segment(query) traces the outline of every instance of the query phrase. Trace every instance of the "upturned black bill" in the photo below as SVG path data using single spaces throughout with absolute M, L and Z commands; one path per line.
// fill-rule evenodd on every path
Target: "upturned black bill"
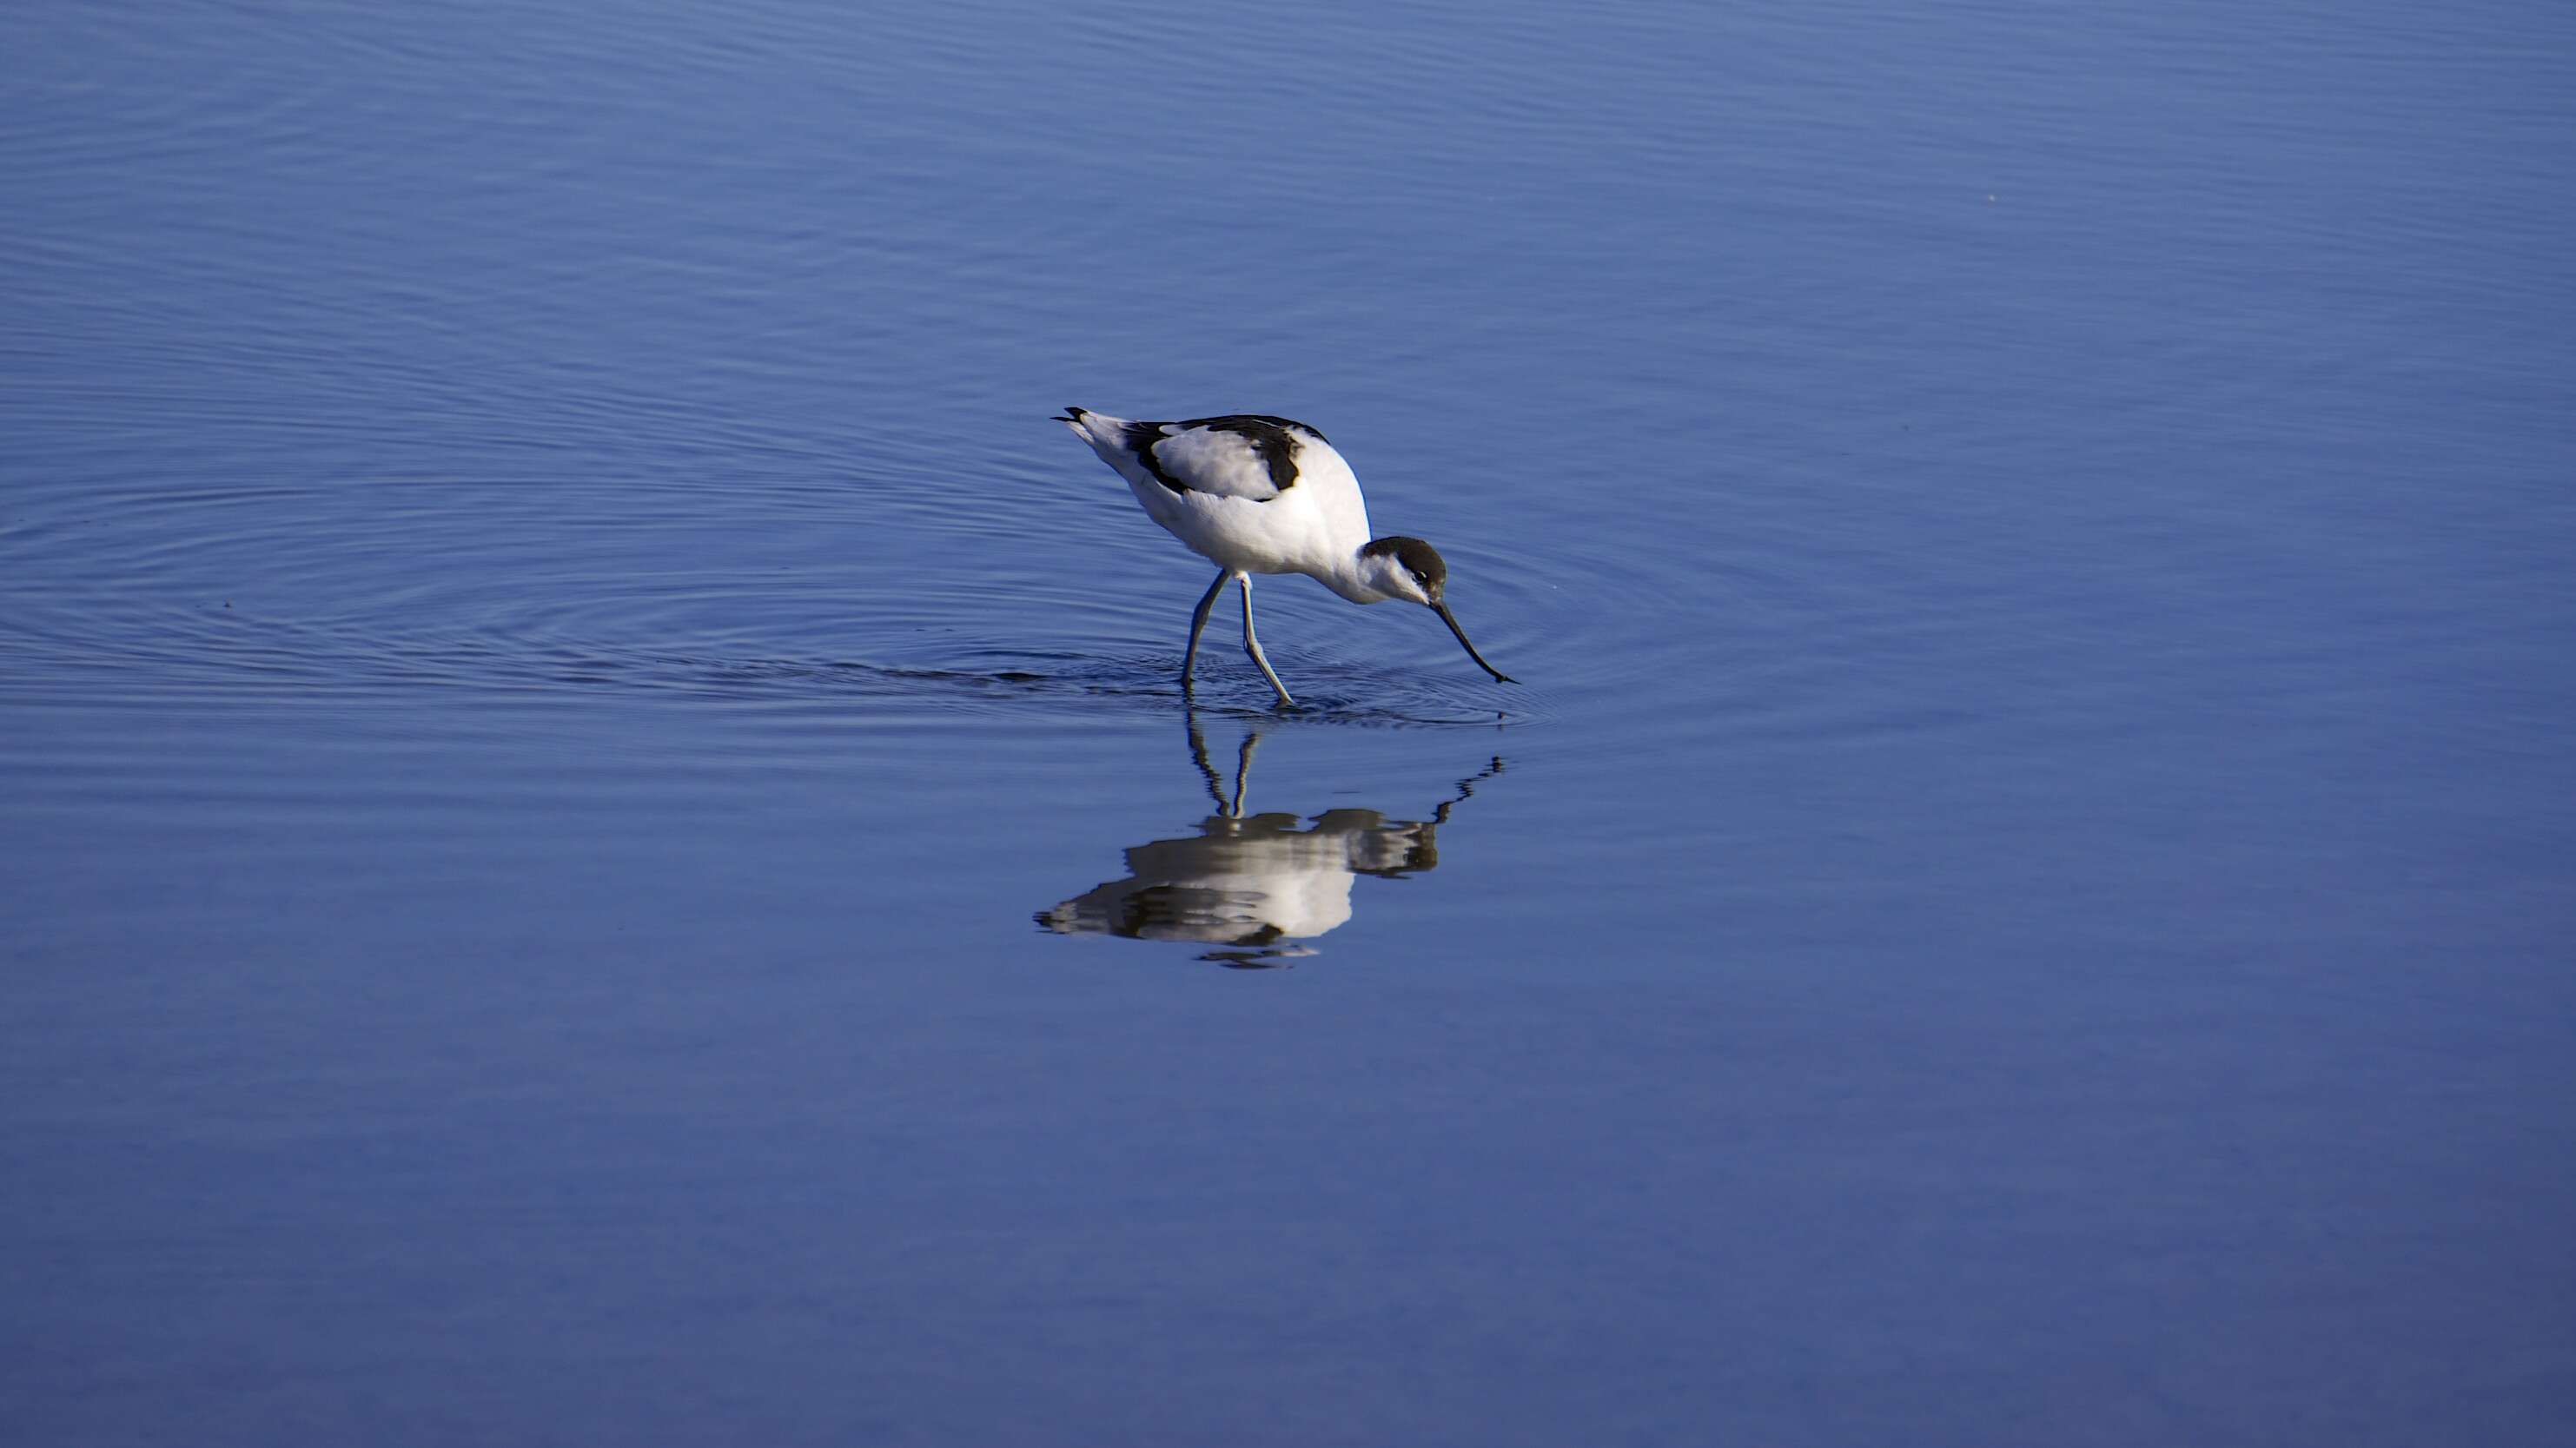
M 1445 603 L 1434 603 L 1434 608 L 1471 658 L 1499 682 L 1516 682 L 1486 661 L 1477 650 Z

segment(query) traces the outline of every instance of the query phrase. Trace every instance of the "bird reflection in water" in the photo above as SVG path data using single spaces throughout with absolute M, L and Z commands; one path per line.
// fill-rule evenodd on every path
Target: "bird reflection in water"
M 1300 942 L 1323 935 L 1351 919 L 1354 877 L 1401 878 L 1437 867 L 1436 831 L 1479 784 L 1503 771 L 1500 757 L 1466 780 L 1424 820 L 1391 819 L 1378 810 L 1337 808 L 1305 820 L 1291 813 L 1244 814 L 1242 805 L 1252 759 L 1263 736 L 1258 728 L 1247 732 L 1239 748 L 1231 791 L 1212 762 L 1194 711 L 1187 720 L 1191 753 L 1218 812 L 1201 823 L 1197 837 L 1151 841 L 1125 850 L 1129 878 L 1111 881 L 1036 915 L 1036 922 L 1055 933 L 1212 944 L 1217 947 L 1198 958 L 1238 969 L 1274 968 L 1315 952 Z

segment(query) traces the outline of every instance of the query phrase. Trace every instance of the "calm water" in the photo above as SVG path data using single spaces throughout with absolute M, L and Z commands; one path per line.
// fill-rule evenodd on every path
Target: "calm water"
M 93 1 L 0 12 L 0 1239 L 0 1437 L 30 1443 L 2529 1444 L 2576 1441 L 2576 750 L 2576 13 L 2543 5 L 1415 8 L 702 5 L 126 6 Z M 1202 572 L 1048 414 L 1068 403 L 1137 416 L 1264 410 L 1316 422 L 1356 461 L 1379 525 L 1440 543 L 1461 618 L 1518 688 L 1487 681 L 1422 610 L 1350 608 L 1300 579 L 1262 585 L 1264 643 L 1309 708 L 1286 716 L 1229 644 L 1186 711 L 1171 681 Z

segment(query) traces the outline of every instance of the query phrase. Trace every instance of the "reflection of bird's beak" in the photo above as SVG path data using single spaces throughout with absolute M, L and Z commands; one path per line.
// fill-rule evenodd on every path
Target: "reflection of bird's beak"
M 1470 657 L 1482 668 L 1499 682 L 1516 682 L 1486 661 L 1477 650 L 1444 602 L 1435 601 L 1431 605 L 1458 640 Z

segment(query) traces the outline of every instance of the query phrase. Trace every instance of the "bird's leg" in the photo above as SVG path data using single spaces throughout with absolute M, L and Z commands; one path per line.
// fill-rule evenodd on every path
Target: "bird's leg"
M 1223 589 L 1231 575 L 1231 570 L 1221 569 L 1213 582 L 1196 606 L 1183 665 L 1182 686 L 1185 696 L 1191 691 L 1193 665 L 1201 634 Z
M 1235 577 L 1242 595 L 1245 649 L 1251 658 L 1261 670 L 1279 696 L 1279 703 L 1285 707 L 1294 707 L 1295 701 L 1264 656 L 1255 634 L 1248 574 L 1236 573 Z

